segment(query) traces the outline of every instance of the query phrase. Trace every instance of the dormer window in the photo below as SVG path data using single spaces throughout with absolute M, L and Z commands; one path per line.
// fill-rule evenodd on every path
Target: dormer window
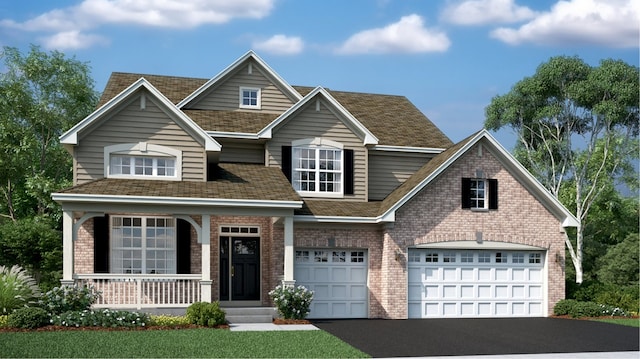
M 124 144 L 109 146 L 105 147 L 105 177 L 114 178 L 130 178 L 130 177 L 150 179 L 181 180 L 181 160 L 182 152 L 168 147 L 141 142 L 134 144 Z
M 256 109 L 260 109 L 261 105 L 260 96 L 261 92 L 259 88 L 255 88 L 241 87 L 240 90 L 240 108 Z

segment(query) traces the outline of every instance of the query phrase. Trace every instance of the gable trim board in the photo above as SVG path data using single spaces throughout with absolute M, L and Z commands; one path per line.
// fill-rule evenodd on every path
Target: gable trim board
M 196 100 L 199 96 L 218 84 L 228 76 L 232 74 L 247 61 L 252 60 L 256 62 L 258 66 L 262 68 L 270 79 L 294 102 L 298 101 L 303 98 L 298 92 L 285 81 L 265 62 L 254 52 L 250 50 L 218 74 L 206 82 L 200 87 L 177 104 L 177 108 L 182 108 Z
M 553 196 L 509 153 L 505 150 L 485 128 L 467 139 L 460 142 L 462 146 L 439 166 L 429 174 L 417 185 L 413 187 L 398 201 L 393 204 L 383 213 L 379 216 L 380 222 L 393 222 L 395 219 L 395 212 L 406 203 L 443 172 L 453 163 L 474 146 L 482 140 L 488 141 L 490 145 L 497 150 L 498 158 L 507 168 L 510 172 L 516 176 L 531 193 L 543 203 L 543 205 L 561 221 L 563 227 L 577 227 L 579 223 L 575 216 L 570 212 Z
M 221 145 L 206 133 L 203 129 L 198 126 L 150 83 L 143 77 L 142 77 L 135 82 L 66 132 L 60 138 L 60 143 L 66 146 L 79 144 L 79 134 L 104 118 L 118 106 L 129 98 L 140 89 L 145 89 L 167 109 L 173 117 L 179 121 L 191 134 L 203 144 L 205 151 L 210 152 L 221 152 Z
M 274 129 L 285 122 L 296 113 L 303 108 L 316 96 L 320 96 L 330 104 L 330 107 L 336 110 L 338 116 L 345 124 L 349 128 L 362 140 L 364 145 L 376 145 L 378 141 L 377 137 L 366 128 L 348 111 L 339 103 L 322 87 L 317 87 L 312 91 L 268 125 L 258 133 L 258 137 L 268 139 L 272 138 Z

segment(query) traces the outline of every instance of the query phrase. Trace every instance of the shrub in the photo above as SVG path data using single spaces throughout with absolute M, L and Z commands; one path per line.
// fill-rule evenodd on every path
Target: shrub
M 4 328 L 9 326 L 8 323 L 8 315 L 0 315 L 0 328 Z
M 571 299 L 566 299 L 558 302 L 554 308 L 554 315 L 568 315 L 575 318 L 580 317 L 618 316 L 628 316 L 627 312 L 620 308 L 605 304 L 600 304 L 588 301 L 584 302 Z
M 186 316 L 190 324 L 194 324 L 199 325 L 212 327 L 226 323 L 226 313 L 219 306 L 218 302 L 209 303 L 205 302 L 197 302 L 190 305 L 187 309 Z
M 88 310 L 92 304 L 94 304 L 101 295 L 102 294 L 92 286 L 66 286 L 56 287 L 44 294 L 40 301 L 40 305 L 50 313 L 53 315 L 60 314 L 71 311 L 81 311 Z
M 313 297 L 314 293 L 303 286 L 295 286 L 279 285 L 273 290 L 269 292 L 269 294 L 277 308 L 278 311 L 284 319 L 304 319 L 308 315 Z
M 147 326 L 150 320 L 148 315 L 144 313 L 125 311 L 114 311 L 107 308 L 102 310 L 92 310 L 70 311 L 57 315 L 52 316 L 50 323 L 54 325 L 70 327 L 122 327 L 126 328 L 141 327 Z
M 170 327 L 183 326 L 190 324 L 189 319 L 185 316 L 158 315 L 151 315 L 150 318 L 149 325 Z
M 27 307 L 25 308 L 21 308 L 16 310 L 9 315 L 7 323 L 10 327 L 26 329 L 33 329 L 38 328 L 44 326 L 48 324 L 49 318 L 48 313 L 44 309 L 37 307 Z
M 39 296 L 40 292 L 36 282 L 24 269 L 17 265 L 10 267 L 0 266 L 0 314 L 9 314 L 18 308 L 27 307 L 35 302 Z

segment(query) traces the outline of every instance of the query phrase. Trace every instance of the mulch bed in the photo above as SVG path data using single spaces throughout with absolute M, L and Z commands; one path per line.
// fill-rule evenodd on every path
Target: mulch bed
M 47 332 L 70 331 L 131 331 L 156 330 L 168 330 L 191 329 L 205 328 L 216 329 L 228 329 L 231 327 L 227 324 L 225 324 L 212 327 L 208 327 L 196 325 L 159 326 L 130 327 L 112 327 L 90 326 L 73 327 L 49 325 L 34 329 L 26 329 L 6 327 L 0 328 L 0 333 L 5 332 Z
M 290 319 L 276 318 L 273 320 L 273 324 L 280 325 L 284 325 L 293 324 L 291 325 L 300 324 L 310 324 L 312 323 L 308 320 L 304 319 Z

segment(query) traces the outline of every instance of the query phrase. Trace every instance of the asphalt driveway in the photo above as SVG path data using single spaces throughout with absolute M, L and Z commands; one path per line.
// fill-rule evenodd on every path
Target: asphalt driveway
M 464 355 L 494 355 L 517 354 L 601 352 L 639 351 L 640 328 L 631 327 L 591 321 L 554 318 L 487 318 L 485 319 L 458 319 L 358 320 L 313 320 L 314 325 L 338 337 L 342 340 L 374 357 L 406 357 Z

